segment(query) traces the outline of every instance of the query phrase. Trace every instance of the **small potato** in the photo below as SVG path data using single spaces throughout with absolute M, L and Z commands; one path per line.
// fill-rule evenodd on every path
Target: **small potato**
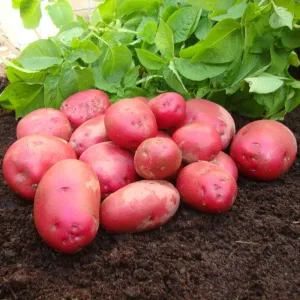
M 17 139 L 30 135 L 37 134 L 50 135 L 59 137 L 69 142 L 73 129 L 68 119 L 61 111 L 51 108 L 41 108 L 30 113 L 21 119 L 18 124 L 16 129 Z
M 85 122 L 76 129 L 72 135 L 70 139 L 70 144 L 75 151 L 78 157 L 87 149 L 96 144 L 103 142 L 110 141 L 106 131 L 104 123 L 104 115 L 101 116 L 93 118 Z
M 134 164 L 134 158 L 133 154 L 117 146 L 111 142 L 104 142 L 95 145 L 88 149 L 80 156 L 80 160 L 90 165 L 96 173 L 98 177 L 100 183 L 101 191 L 104 198 L 106 195 L 114 192 L 130 183 L 134 182 L 138 180 L 138 176 L 135 169 Z
M 173 92 L 167 92 L 159 95 L 154 98 L 149 102 L 149 106 L 155 116 L 157 123 L 159 129 L 167 129 L 175 126 L 184 120 L 185 116 L 186 107 L 186 103 L 184 99 L 180 94 Z
M 233 159 L 227 154 L 222 151 L 211 161 L 211 162 L 223 168 L 227 171 L 233 176 L 235 180 L 238 180 L 238 169 Z
M 187 124 L 199 121 L 205 123 L 214 127 L 221 136 L 222 144 L 222 150 L 226 149 L 229 145 L 236 131 L 235 123 L 231 115 L 226 109 L 219 105 L 213 102 L 207 100 L 201 99 L 193 99 L 186 101 L 186 111 L 184 120 L 179 124 L 176 125 L 175 130 Z
M 128 150 L 136 150 L 139 145 L 145 140 L 152 137 L 155 137 L 158 132 L 155 117 L 148 106 L 140 101 L 136 101 L 131 99 L 123 99 L 110 106 L 105 115 L 105 119 L 104 120 L 107 133 L 111 140 L 117 145 Z
M 112 194 L 101 203 L 100 214 L 100 221 L 103 228 L 108 231 L 118 233 L 131 233 L 147 231 L 157 228 L 165 224 L 174 216 L 178 209 L 180 202 L 180 195 L 174 186 L 170 183 L 166 181 L 161 181 L 143 180 L 128 185 Z
M 57 137 L 48 135 L 38 135 L 36 134 L 23 137 L 12 144 L 7 151 L 3 160 L 3 171 L 4 177 L 10 187 L 18 194 L 22 197 L 29 200 L 33 200 L 38 184 L 48 169 L 61 160 L 68 159 L 76 159 L 76 153 L 66 141 Z
M 297 150 L 297 142 L 295 137 L 291 130 L 283 124 L 277 121 L 271 120 L 258 120 L 248 124 L 239 130 L 234 139 L 231 145 L 230 151 L 230 155 L 237 165 L 241 173 L 248 177 L 260 180 L 273 180 L 278 178 L 287 172 L 295 161 Z
M 88 120 L 101 115 L 104 114 L 110 105 L 110 101 L 108 96 L 105 92 L 98 90 L 91 89 L 89 90 L 78 92 L 72 95 L 65 100 L 62 104 L 60 109 L 68 118 L 73 128 L 75 129 Z
M 183 168 L 179 174 L 178 177 L 176 186 L 184 202 L 194 208 L 203 212 L 212 213 L 222 213 L 228 211 L 233 205 L 237 196 L 237 184 L 234 178 L 224 169 L 212 163 L 204 161 L 200 161 L 191 164 Z
M 145 179 L 154 179 L 159 180 L 164 179 L 170 176 L 174 175 L 179 168 L 181 164 L 182 160 L 182 156 L 180 151 L 178 147 L 174 141 L 169 138 L 164 138 L 156 137 L 145 140 L 137 149 L 135 153 L 134 160 L 135 169 L 140 176 Z
M 34 201 L 34 221 L 39 234 L 48 245 L 64 253 L 73 253 L 78 251 L 92 242 L 96 235 L 99 227 L 99 216 L 101 192 L 97 176 L 90 166 L 80 161 L 73 159 L 68 159 L 59 162 L 49 169 L 41 180 L 36 193 Z
M 217 154 L 221 151 L 222 147 L 222 142 L 220 136 L 216 130 L 211 126 L 205 123 L 199 122 L 195 122 L 184 126 L 180 128 L 173 134 L 172 138 L 178 146 L 181 151 L 184 162 L 189 163 L 195 162 L 199 160 L 206 160 L 208 161 L 214 159 Z

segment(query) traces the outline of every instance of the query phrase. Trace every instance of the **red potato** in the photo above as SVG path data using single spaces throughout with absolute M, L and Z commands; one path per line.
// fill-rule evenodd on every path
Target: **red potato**
M 134 162 L 135 168 L 137 172 L 142 178 L 147 179 L 154 179 L 159 180 L 167 178 L 170 176 L 174 175 L 179 168 L 182 162 L 182 156 L 180 151 L 178 147 L 174 141 L 169 138 L 165 138 L 155 137 L 146 140 L 140 144 L 135 153 L 134 158 Z
M 145 140 L 152 137 L 155 137 L 158 132 L 155 117 L 149 107 L 140 101 L 135 101 L 131 99 L 123 99 L 113 104 L 106 112 L 104 121 L 107 133 L 111 140 L 117 145 L 128 150 L 136 150 L 139 145 Z
M 156 137 L 159 137 L 172 139 L 172 137 L 167 133 L 163 131 L 158 131 Z
M 39 234 L 46 243 L 53 248 L 65 253 L 73 253 L 78 251 L 92 242 L 96 235 L 99 227 L 99 216 L 101 192 L 97 176 L 90 166 L 80 161 L 73 159 L 68 159 L 59 162 L 49 169 L 41 180 L 36 193 L 34 201 L 34 221 Z
M 211 161 L 211 162 L 223 168 L 227 171 L 233 176 L 235 180 L 238 180 L 238 169 L 233 159 L 227 154 L 222 151 Z
M 110 101 L 108 95 L 104 92 L 99 90 L 91 89 L 84 91 L 78 92 L 72 95 L 65 100 L 62 104 L 60 109 L 68 118 L 73 128 L 75 129 L 88 120 L 93 118 L 104 114 L 110 105 Z
M 178 146 L 182 153 L 183 161 L 187 163 L 191 163 L 200 160 L 210 160 L 214 159 L 216 155 L 220 152 L 222 148 L 222 144 L 220 136 L 216 130 L 211 126 L 205 123 L 199 122 L 195 122 L 184 126 L 180 128 L 173 134 L 172 138 Z
M 159 129 L 167 129 L 175 126 L 179 123 L 183 122 L 185 115 L 186 107 L 186 103 L 184 99 L 180 94 L 173 92 L 167 92 L 159 95 L 152 99 L 148 104 L 155 116 L 157 123 Z
M 69 142 L 75 151 L 78 157 L 86 150 L 92 146 L 99 143 L 109 141 L 109 138 L 106 131 L 104 123 L 104 115 L 93 118 L 85 122 L 76 129 L 73 133 L 71 137 Z
M 128 185 L 112 194 L 101 203 L 100 216 L 101 225 L 105 230 L 116 233 L 131 233 L 147 231 L 157 228 L 165 224 L 174 216 L 178 209 L 180 202 L 180 195 L 174 186 L 170 183 L 166 181 L 161 181 L 143 180 Z
M 295 160 L 297 152 L 297 142 L 295 137 L 291 130 L 280 122 L 272 120 L 259 120 L 250 123 L 243 127 L 236 135 L 232 143 L 230 150 L 230 155 L 236 163 L 241 173 L 248 177 L 263 180 L 273 180 L 280 177 L 288 171 Z
M 203 212 L 212 213 L 223 213 L 229 210 L 233 205 L 237 196 L 237 184 L 234 178 L 224 169 L 212 163 L 204 161 L 200 161 L 191 164 L 183 168 L 181 172 L 179 173 L 176 186 L 184 202 L 194 208 Z
M 200 121 L 209 125 L 213 126 L 221 136 L 222 144 L 222 150 L 226 149 L 229 145 L 236 131 L 235 123 L 231 115 L 226 109 L 219 105 L 213 102 L 207 100 L 201 99 L 193 99 L 186 101 L 186 111 L 184 120 L 174 128 L 175 130 L 187 124 L 195 122 Z
M 135 169 L 134 164 L 134 158 L 133 154 L 117 146 L 111 142 L 104 142 L 93 146 L 85 151 L 80 157 L 80 160 L 90 165 L 96 173 L 98 177 L 100 184 L 102 194 L 104 199 L 106 195 L 114 192 L 130 183 L 134 182 L 138 180 L 138 176 Z
M 56 136 L 68 141 L 72 134 L 72 127 L 68 119 L 61 111 L 51 108 L 41 108 L 30 113 L 21 119 L 18 124 L 16 129 L 17 139 L 30 135 L 35 134 L 40 134 Z
M 33 200 L 35 195 L 36 189 L 40 181 L 48 169 L 61 160 L 68 159 L 72 159 L 76 158 L 76 153 L 66 141 L 57 137 L 44 135 L 30 135 L 22 138 L 13 143 L 9 148 L 6 153 L 3 160 L 3 172 L 5 180 L 12 189 L 23 198 L 30 200 Z

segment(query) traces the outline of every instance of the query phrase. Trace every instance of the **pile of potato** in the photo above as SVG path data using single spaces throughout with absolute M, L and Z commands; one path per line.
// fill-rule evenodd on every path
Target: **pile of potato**
M 16 134 L 18 139 L 8 148 L 3 161 L 3 172 L 8 185 L 24 199 L 33 200 L 35 225 L 42 239 L 52 247 L 66 253 L 72 253 L 91 243 L 97 234 L 100 225 L 105 230 L 116 233 L 131 233 L 145 231 L 160 227 L 171 219 L 179 208 L 180 199 L 197 210 L 208 213 L 224 213 L 232 207 L 237 197 L 238 191 L 237 181 L 239 170 L 243 175 L 260 180 L 273 180 L 287 172 L 295 160 L 297 149 L 296 139 L 292 132 L 280 122 L 269 120 L 252 121 L 236 133 L 235 123 L 230 113 L 218 104 L 202 99 L 192 99 L 187 101 L 179 94 L 172 92 L 163 93 L 150 100 L 142 97 L 123 99 L 111 105 L 108 95 L 100 90 L 89 90 L 74 94 L 63 102 L 60 110 L 50 108 L 36 110 L 19 121 Z

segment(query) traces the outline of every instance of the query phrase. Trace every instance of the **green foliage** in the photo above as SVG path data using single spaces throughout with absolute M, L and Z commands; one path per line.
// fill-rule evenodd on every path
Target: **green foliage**
M 126 97 L 141 96 L 152 97 L 165 91 L 175 91 L 181 94 L 187 99 L 196 97 L 209 99 L 225 106 L 228 110 L 252 117 L 280 119 L 300 105 L 300 84 L 288 74 L 289 66 L 299 67 L 299 59 L 294 50 L 300 46 L 300 3 L 290 0 L 204 0 L 99 0 L 99 5 L 92 14 L 90 23 L 80 18 L 75 21 L 71 7 L 67 0 L 53 0 L 47 8 L 49 14 L 53 22 L 59 29 L 59 33 L 54 37 L 39 40 L 30 44 L 16 60 L 10 62 L 5 61 L 7 74 L 10 84 L 0 96 L 0 105 L 7 109 L 14 109 L 18 118 L 37 108 L 44 107 L 59 108 L 64 99 L 74 93 L 91 88 L 98 88 L 108 93 L 112 102 Z M 20 11 L 24 27 L 33 29 L 38 26 L 41 14 L 40 0 L 12 0 L 12 6 Z

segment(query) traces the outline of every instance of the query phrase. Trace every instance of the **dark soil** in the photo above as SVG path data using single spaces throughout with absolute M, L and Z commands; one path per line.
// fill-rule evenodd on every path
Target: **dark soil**
M 60 254 L 50 248 L 41 240 L 34 226 L 32 212 L 32 203 L 21 199 L 10 190 L 0 175 L 0 299 L 117 299 L 190 299 L 225 300 L 260 299 L 285 300 L 300 299 L 300 155 L 287 175 L 273 182 L 256 182 L 239 177 L 239 194 L 236 203 L 231 211 L 220 216 L 206 215 L 191 209 L 182 204 L 174 219 L 160 229 L 148 233 L 115 235 L 100 230 L 97 237 L 91 245 L 78 254 L 69 256 Z M 15 140 L 15 130 L 16 124 L 13 114 L 1 111 L 0 116 L 0 163 L 9 145 Z M 286 118 L 286 123 L 297 137 L 299 148 L 300 136 L 300 108 Z M 239 127 L 248 121 L 240 118 L 236 120 Z

